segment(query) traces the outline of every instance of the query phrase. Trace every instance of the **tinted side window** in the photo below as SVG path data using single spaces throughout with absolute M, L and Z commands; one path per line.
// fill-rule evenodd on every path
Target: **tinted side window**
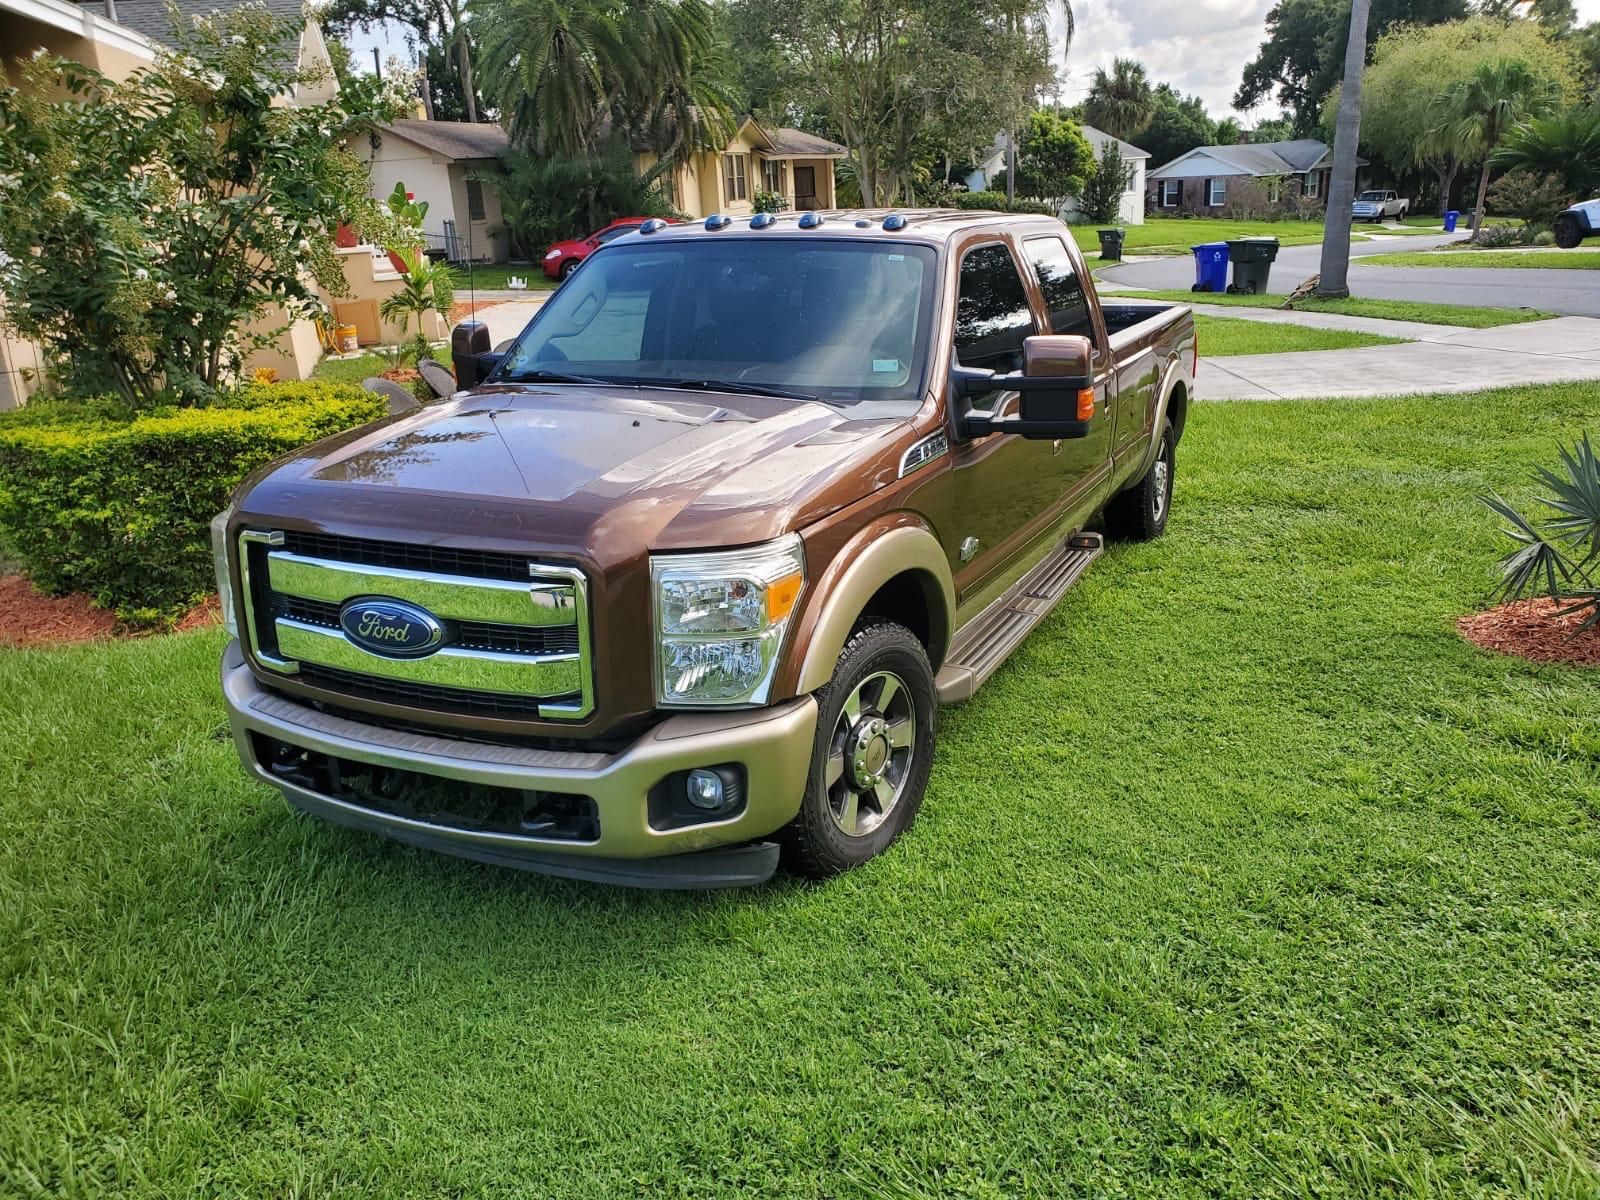
M 962 261 L 959 278 L 955 339 L 956 356 L 961 365 L 1005 373 L 1021 369 L 1023 340 L 1036 332 L 1025 289 L 1009 250 L 1002 244 L 990 244 L 972 251 Z
M 1052 332 L 1056 334 L 1072 334 L 1093 337 L 1093 330 L 1087 299 L 1066 247 L 1058 237 L 1027 239 L 1024 244 L 1025 254 L 1035 269 L 1041 289 L 1049 309 Z

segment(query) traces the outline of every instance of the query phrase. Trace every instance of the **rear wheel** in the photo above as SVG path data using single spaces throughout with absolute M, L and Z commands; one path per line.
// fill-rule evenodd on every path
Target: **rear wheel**
M 1553 230 L 1555 243 L 1560 248 L 1569 249 L 1577 247 L 1583 240 L 1584 232 L 1576 216 L 1572 214 L 1563 214 L 1556 219 Z
M 1170 514 L 1175 468 L 1175 433 L 1170 420 L 1164 422 L 1157 457 L 1147 472 L 1134 486 L 1114 497 L 1105 510 L 1105 525 L 1108 536 L 1121 540 L 1151 540 L 1163 534 Z
M 815 877 L 828 877 L 859 865 L 885 850 L 912 822 L 922 802 L 934 753 L 935 690 L 931 666 L 922 643 L 904 627 L 885 620 L 860 625 L 844 648 L 830 683 L 818 692 L 819 716 L 810 774 L 799 814 L 780 834 L 790 869 Z

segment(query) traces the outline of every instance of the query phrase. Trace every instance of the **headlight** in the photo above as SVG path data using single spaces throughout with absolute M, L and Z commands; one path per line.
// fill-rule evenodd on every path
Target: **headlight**
M 235 510 L 231 503 L 227 508 L 213 518 L 210 525 L 213 558 L 223 622 L 229 634 L 235 638 L 239 637 L 239 631 L 229 565 L 227 525 Z
M 803 551 L 799 536 L 791 535 L 767 544 L 738 551 L 653 557 L 651 563 L 657 646 L 657 701 L 664 706 L 717 707 L 762 704 L 767 700 L 787 622 L 795 609 L 805 581 Z
M 560 249 L 552 249 L 543 257 L 548 261 L 560 257 L 561 253 Z

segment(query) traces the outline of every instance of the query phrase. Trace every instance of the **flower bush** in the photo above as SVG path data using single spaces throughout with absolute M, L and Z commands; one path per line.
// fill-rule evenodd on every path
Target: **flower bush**
M 295 64 L 299 21 L 274 18 L 262 6 L 251 5 L 179 26 L 176 49 L 120 83 L 87 66 L 41 54 L 22 65 L 20 86 L 0 90 L 0 322 L 45 348 L 58 386 L 73 394 L 113 393 L 138 406 L 195 402 L 235 377 L 249 351 L 274 339 L 291 320 L 321 313 L 320 292 L 342 295 L 347 290 L 333 235 L 341 222 L 380 240 L 393 218 L 368 196 L 368 170 L 342 143 L 398 111 L 397 87 L 359 78 L 328 102 L 301 107 L 280 103 L 297 86 L 318 82 Z

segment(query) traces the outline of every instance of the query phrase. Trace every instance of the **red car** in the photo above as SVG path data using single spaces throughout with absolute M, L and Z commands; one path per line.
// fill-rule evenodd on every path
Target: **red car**
M 556 242 L 550 246 L 542 260 L 543 269 L 547 277 L 564 280 L 578 264 L 598 247 L 614 239 L 637 229 L 649 218 L 641 215 L 618 218 L 587 237 Z

